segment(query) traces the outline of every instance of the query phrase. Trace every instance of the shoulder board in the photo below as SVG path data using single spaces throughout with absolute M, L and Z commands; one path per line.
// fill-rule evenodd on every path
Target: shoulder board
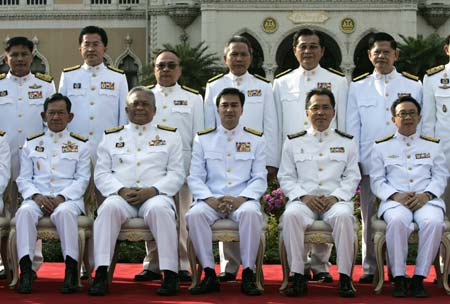
M 376 145 L 377 144 L 390 140 L 390 139 L 394 138 L 394 134 L 391 134 L 391 135 L 384 137 L 375 141 Z
M 157 127 L 159 129 L 165 130 L 168 131 L 174 132 L 178 129 L 177 128 L 163 125 L 158 124 Z
M 436 143 L 439 143 L 440 141 L 440 139 L 438 138 L 428 136 L 424 135 L 421 135 L 420 138 L 422 139 Z
M 212 127 L 214 128 L 210 128 L 203 130 L 197 132 L 197 133 L 199 136 L 207 134 L 212 132 L 216 130 L 216 127 Z
M 76 70 L 81 68 L 81 65 L 75 65 L 77 66 L 68 67 L 63 69 L 64 72 L 68 72 Z
M 351 80 L 355 81 L 353 82 L 361 80 L 365 78 L 371 74 L 367 72 L 368 73 L 365 73 L 356 77 Z
M 7 75 L 6 73 L 1 73 L 0 76 L 0 80 L 3 79 L 5 79 Z
M 417 81 L 419 80 L 419 77 L 411 74 L 407 72 L 402 72 L 401 74 L 405 77 L 412 80 Z
M 49 75 L 45 74 L 44 74 L 37 72 L 35 75 L 35 77 L 41 80 L 51 83 L 53 79 L 53 77 Z
M 291 139 L 289 140 L 303 136 L 308 133 L 307 132 L 307 131 L 304 130 L 293 134 L 291 134 L 287 135 L 288 139 Z
M 260 137 L 264 134 L 262 133 L 264 132 L 260 131 L 250 128 L 246 127 L 242 128 L 247 132 L 257 136 L 261 136 Z
M 118 73 L 123 74 L 124 74 L 124 71 L 115 67 L 114 67 L 110 65 L 108 65 L 107 68 Z
M 223 73 L 221 73 L 209 79 L 207 82 L 210 83 L 224 76 L 225 74 Z
M 435 67 L 434 67 L 427 70 L 426 73 L 429 76 L 431 76 L 445 69 L 445 66 L 444 65 L 440 65 Z
M 155 86 L 155 84 L 151 84 L 147 86 L 144 87 L 147 89 L 153 89 Z
M 105 132 L 104 130 L 105 134 L 110 134 L 118 132 L 124 129 L 124 126 L 122 125 L 120 126 L 119 126 L 105 130 Z
M 87 138 L 83 136 L 73 132 L 70 132 L 70 136 L 83 142 L 87 142 L 88 140 Z
M 337 129 L 335 129 L 335 132 L 340 135 L 347 138 L 352 139 L 353 139 L 353 136 L 349 134 L 344 132 Z
M 27 137 L 27 141 L 29 141 L 42 136 L 46 133 L 45 132 L 42 132 L 35 134 Z
M 345 77 L 345 74 L 339 71 L 332 68 L 327 68 L 327 70 L 331 72 L 340 76 Z
M 5 131 L 0 130 L 0 136 L 3 136 L 7 133 Z
M 186 86 L 182 85 L 181 88 L 187 91 L 195 94 L 199 94 L 199 91 L 196 90 Z
M 293 71 L 292 69 L 287 69 L 289 70 L 286 70 L 276 75 L 275 78 L 276 79 L 289 73 Z
M 257 74 L 254 74 L 252 75 L 259 79 L 267 83 L 271 83 L 269 82 L 271 81 L 266 78 L 262 76 Z

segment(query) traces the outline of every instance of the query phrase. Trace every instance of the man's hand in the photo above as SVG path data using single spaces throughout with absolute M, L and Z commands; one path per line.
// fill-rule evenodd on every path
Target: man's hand
M 216 211 L 220 213 L 222 213 L 219 207 L 220 204 L 222 203 L 221 198 L 211 197 L 210 197 L 205 200 L 205 201 L 208 205 Z
M 316 212 L 323 212 L 325 207 L 326 207 L 324 202 L 323 201 L 321 196 L 309 195 L 305 195 L 300 198 L 300 201 L 304 203 L 312 210 Z
M 237 197 L 226 195 L 222 197 L 222 204 L 226 204 L 230 206 L 225 214 L 227 215 L 236 210 L 245 202 L 248 200 L 246 197 L 237 196 L 239 197 Z
M 41 194 L 34 194 L 32 197 L 33 201 L 37 204 L 45 216 L 47 216 L 51 214 L 55 207 L 51 197 L 45 196 Z
M 278 170 L 278 168 L 270 166 L 267 166 L 266 168 L 268 173 L 267 174 L 267 180 L 269 183 L 275 180 L 277 176 Z
M 323 212 L 328 211 L 332 206 L 338 202 L 338 199 L 334 196 L 321 196 L 323 205 L 324 205 L 324 209 Z
M 400 203 L 404 205 L 406 205 L 406 202 L 412 198 L 415 194 L 415 192 L 398 192 L 394 194 L 389 198 Z
M 429 198 L 427 194 L 425 193 L 418 193 L 413 196 L 409 198 L 410 199 L 406 201 L 405 206 L 414 212 L 419 209 L 423 207 L 429 200 Z
M 142 204 L 149 199 L 155 196 L 156 195 L 156 191 L 153 187 L 150 187 L 146 188 L 123 188 L 119 191 L 119 195 L 123 198 L 130 204 L 134 206 L 138 206 Z

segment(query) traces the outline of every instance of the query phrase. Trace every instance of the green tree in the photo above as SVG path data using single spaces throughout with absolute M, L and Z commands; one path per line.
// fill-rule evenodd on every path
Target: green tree
M 418 76 L 422 79 L 425 74 L 427 69 L 438 65 L 448 63 L 448 57 L 443 50 L 444 40 L 438 34 L 434 33 L 425 38 L 421 35 L 418 35 L 417 38 L 411 37 L 400 36 L 403 41 L 398 44 L 398 48 L 400 49 L 400 55 L 396 65 L 399 71 L 405 71 Z
M 208 46 L 206 46 L 204 41 L 193 47 L 185 40 L 181 43 L 176 45 L 166 44 L 163 45 L 163 49 L 174 50 L 179 56 L 181 60 L 182 71 L 182 75 L 179 81 L 180 84 L 189 86 L 194 89 L 199 90 L 202 95 L 204 95 L 205 87 L 208 80 L 209 79 L 218 73 L 224 70 L 218 66 L 219 58 L 214 54 L 208 52 Z M 143 70 L 142 85 L 148 85 L 156 82 L 153 70 L 153 64 L 149 63 Z M 162 49 L 155 49 L 152 54 L 156 55 Z

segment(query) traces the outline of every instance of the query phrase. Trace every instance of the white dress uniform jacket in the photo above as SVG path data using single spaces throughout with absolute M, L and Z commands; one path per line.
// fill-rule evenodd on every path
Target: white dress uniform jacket
M 20 159 L 19 152 L 23 145 L 27 136 L 43 131 L 44 127 L 40 114 L 43 110 L 43 106 L 45 99 L 55 93 L 55 86 L 52 77 L 39 73 L 31 74 L 21 77 L 14 76 L 10 73 L 0 75 L 0 129 L 6 132 L 8 141 L 10 146 L 12 162 L 12 176 L 15 181 L 20 171 L 19 163 Z
M 76 132 L 85 136 L 89 136 L 91 148 L 91 156 L 95 160 L 97 146 L 101 139 L 104 130 L 127 123 L 128 119 L 125 110 L 128 87 L 127 81 L 123 71 L 101 63 L 97 66 L 91 67 L 86 64 L 80 65 L 70 68 L 66 68 L 61 75 L 59 91 L 62 94 L 68 96 L 72 103 L 72 112 L 76 115 L 68 127 L 69 130 Z
M 287 135 L 303 129 L 308 129 L 310 124 L 306 117 L 305 102 L 307 93 L 313 89 L 322 88 L 327 88 L 331 90 L 335 96 L 336 106 L 336 118 L 332 123 L 331 127 L 337 127 L 343 131 L 345 128 L 345 119 L 347 99 L 348 83 L 346 78 L 340 72 L 334 71 L 332 72 L 319 66 L 309 71 L 300 67 L 292 71 L 287 71 L 277 76 L 274 82 L 273 90 L 278 117 L 282 139 L 284 141 Z
M 3 214 L 3 209 L 4 205 L 3 198 L 3 194 L 9 182 L 11 174 L 11 158 L 9 145 L 4 131 L 0 131 L 0 214 Z
M 254 129 L 263 131 L 266 142 L 266 161 L 268 166 L 278 167 L 280 159 L 280 152 L 278 132 L 278 121 L 272 89 L 269 81 L 261 76 L 251 74 L 247 72 L 241 76 L 235 76 L 231 72 L 225 75 L 220 74 L 208 81 L 206 88 L 205 99 L 205 128 L 211 128 L 221 124 L 217 113 L 216 98 L 221 91 L 226 88 L 238 88 L 245 96 L 244 110 L 239 123 Z

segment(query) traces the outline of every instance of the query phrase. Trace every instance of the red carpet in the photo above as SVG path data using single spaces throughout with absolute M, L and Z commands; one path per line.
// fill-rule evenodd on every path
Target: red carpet
M 308 283 L 308 296 L 301 298 L 288 298 L 278 293 L 281 280 L 281 267 L 277 265 L 264 265 L 265 280 L 265 293 L 258 297 L 250 297 L 240 294 L 240 282 L 222 283 L 221 292 L 210 295 L 198 296 L 190 296 L 187 291 L 188 285 L 182 285 L 180 294 L 175 297 L 159 297 L 154 293 L 161 283 L 134 283 L 132 277 L 142 269 L 140 264 L 118 264 L 116 270 L 110 294 L 104 297 L 91 297 L 87 295 L 87 285 L 80 293 L 72 295 L 63 295 L 59 293 L 64 273 L 64 266 L 60 263 L 45 263 L 38 274 L 38 279 L 33 286 L 33 295 L 20 295 L 3 284 L 0 288 L 0 303 L 24 303 L 31 304 L 38 303 L 65 304 L 96 303 L 106 303 L 110 304 L 121 303 L 131 304 L 136 303 L 159 303 L 164 304 L 185 303 L 189 304 L 200 303 L 206 304 L 213 303 L 241 304 L 266 303 L 276 304 L 281 303 L 363 303 L 431 303 L 436 304 L 449 302 L 450 296 L 445 295 L 444 291 L 431 283 L 434 278 L 434 269 L 426 281 L 425 287 L 432 297 L 427 299 L 406 298 L 402 299 L 393 299 L 390 295 L 392 287 L 387 281 L 380 295 L 374 295 L 372 286 L 356 284 L 357 296 L 352 299 L 342 299 L 337 296 L 337 284 L 336 279 L 338 278 L 336 266 L 331 266 L 331 272 L 335 280 L 333 284 L 313 283 Z M 357 265 L 354 275 L 355 281 L 361 276 L 361 267 Z M 413 272 L 413 267 L 408 267 L 409 274 Z

